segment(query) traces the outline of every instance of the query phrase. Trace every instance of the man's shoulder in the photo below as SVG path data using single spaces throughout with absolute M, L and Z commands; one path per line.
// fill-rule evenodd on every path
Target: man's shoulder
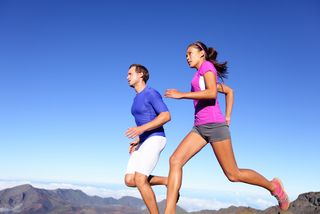
M 147 96 L 151 99 L 153 99 L 161 97 L 161 94 L 155 89 L 151 87 L 150 88 L 149 86 L 145 92 L 146 96 Z
M 146 92 L 146 93 L 150 93 L 151 94 L 155 93 L 159 94 L 159 92 L 155 89 L 151 87 L 148 86 L 146 89 L 147 89 Z

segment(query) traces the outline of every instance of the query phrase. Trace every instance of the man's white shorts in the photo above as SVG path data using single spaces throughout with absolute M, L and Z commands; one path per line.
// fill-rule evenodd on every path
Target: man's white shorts
M 166 138 L 162 136 L 152 136 L 147 139 L 140 145 L 139 149 L 131 153 L 128 163 L 127 167 L 126 174 L 135 174 L 135 172 L 138 172 L 147 176 L 149 176 L 155 167 L 159 159 L 160 155 L 166 144 Z

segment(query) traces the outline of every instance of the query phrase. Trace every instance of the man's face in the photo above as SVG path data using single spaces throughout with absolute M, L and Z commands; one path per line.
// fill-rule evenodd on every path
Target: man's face
M 128 71 L 127 80 L 130 87 L 134 87 L 138 82 L 142 80 L 142 73 L 138 73 L 137 74 L 136 69 L 135 67 L 131 67 Z

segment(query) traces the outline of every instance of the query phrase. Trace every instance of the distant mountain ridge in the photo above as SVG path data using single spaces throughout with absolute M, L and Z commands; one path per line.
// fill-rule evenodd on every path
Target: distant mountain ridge
M 115 199 L 111 197 L 105 198 L 94 196 L 89 196 L 79 190 L 64 189 L 48 190 L 35 188 L 27 183 L 26 185 L 22 185 L 0 191 L 0 214 L 83 214 L 129 214 L 148 213 L 142 200 L 134 197 L 127 196 L 120 199 Z M 280 213 L 297 214 L 309 214 L 320 213 L 320 192 L 311 192 L 309 193 L 301 194 L 296 200 L 292 202 L 288 211 Z M 270 214 L 279 213 L 279 209 L 276 207 L 271 207 L 265 210 L 259 210 L 248 207 L 239 207 L 231 206 L 231 207 L 218 210 L 205 210 L 194 212 L 188 212 L 180 207 L 177 207 L 177 214 L 185 214 L 189 213 L 196 214 Z M 165 201 L 159 202 L 160 213 L 164 213 Z
M 79 190 L 62 189 L 52 190 L 47 190 L 35 188 L 28 184 L 7 189 L 0 191 L 0 213 L 12 214 L 15 213 L 31 214 L 56 213 L 88 213 L 92 214 L 99 213 L 141 213 L 141 209 L 144 205 L 143 201 L 137 198 L 127 196 L 118 200 L 111 197 L 107 198 L 103 198 L 96 196 L 89 196 Z

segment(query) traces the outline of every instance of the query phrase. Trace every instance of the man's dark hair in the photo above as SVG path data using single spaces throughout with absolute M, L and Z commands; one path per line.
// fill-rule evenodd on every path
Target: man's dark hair
M 149 73 L 146 67 L 140 64 L 133 64 L 131 65 L 130 65 L 129 69 L 133 67 L 135 67 L 135 71 L 138 73 L 143 73 L 143 76 L 142 77 L 144 82 L 147 83 L 147 82 L 149 78 Z

